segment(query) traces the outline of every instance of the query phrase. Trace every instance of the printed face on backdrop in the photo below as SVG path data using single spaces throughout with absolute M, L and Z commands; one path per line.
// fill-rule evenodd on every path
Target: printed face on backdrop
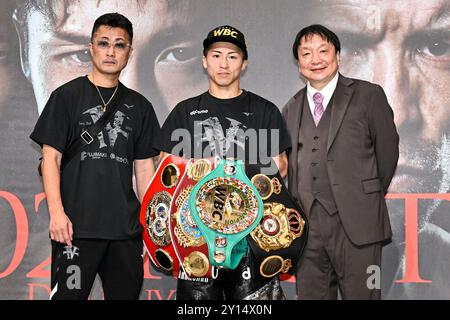
M 10 15 L 11 11 L 5 6 L 0 11 L 0 75 L 1 73 L 0 82 L 0 113 L 5 107 L 6 101 L 11 92 L 14 80 L 17 76 L 16 67 L 14 58 L 16 58 L 18 54 L 14 29 Z
M 340 71 L 346 76 L 364 79 L 379 84 L 384 88 L 390 104 L 394 111 L 395 121 L 400 137 L 400 156 L 396 173 L 389 190 L 394 193 L 448 193 L 450 183 L 450 7 L 447 0 L 418 1 L 337 0 L 321 2 L 321 5 L 313 4 L 308 8 L 304 23 L 322 23 L 335 31 L 342 43 L 342 50 L 340 56 Z M 320 17 L 319 20 L 308 21 L 308 17 Z
M 97 17 L 108 12 L 116 12 L 123 13 L 133 23 L 134 35 L 132 46 L 134 50 L 126 68 L 121 73 L 121 81 L 127 86 L 140 92 L 152 102 L 160 119 L 165 119 L 169 109 L 181 100 L 204 90 L 208 85 L 201 68 L 201 52 L 200 41 L 192 31 L 193 27 L 189 26 L 192 18 L 189 1 L 182 2 L 169 0 L 148 1 L 144 0 L 124 1 L 97 0 L 79 1 L 74 0 L 58 1 L 35 1 L 36 5 L 16 16 L 16 24 L 22 43 L 22 56 L 24 72 L 32 83 L 37 101 L 39 114 L 41 112 L 51 92 L 59 86 L 79 76 L 88 74 L 92 67 L 89 45 L 93 23 Z
M 342 42 L 341 63 L 341 70 L 344 75 L 365 79 L 382 85 L 394 111 L 397 128 L 401 136 L 400 143 L 400 157 L 397 172 L 390 189 L 391 192 L 448 192 L 449 178 L 443 165 L 447 160 L 447 171 L 449 163 L 448 158 L 450 119 L 450 8 L 446 0 L 418 1 L 389 1 L 363 0 L 361 1 L 327 1 L 324 7 L 314 6 L 308 16 L 320 16 L 321 21 L 334 21 L 330 26 L 337 34 Z

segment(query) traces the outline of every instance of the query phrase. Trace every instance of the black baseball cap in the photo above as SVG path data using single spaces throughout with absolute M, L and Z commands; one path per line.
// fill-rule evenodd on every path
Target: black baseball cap
M 247 60 L 248 58 L 248 54 L 244 36 L 242 32 L 233 27 L 228 25 L 217 27 L 209 32 L 206 38 L 203 42 L 204 54 L 205 56 L 207 50 L 213 43 L 218 42 L 228 42 L 236 45 L 243 51 L 244 55 L 244 59 Z

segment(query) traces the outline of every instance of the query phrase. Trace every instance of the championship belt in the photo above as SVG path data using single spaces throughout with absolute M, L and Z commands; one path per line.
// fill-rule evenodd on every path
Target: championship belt
M 189 160 L 171 155 L 166 155 L 162 160 L 157 169 L 147 189 L 143 199 L 140 214 L 140 221 L 144 228 L 143 237 L 145 247 L 153 264 L 164 271 L 170 272 L 174 275 L 178 275 L 179 269 L 179 262 L 177 258 L 171 242 L 169 226 L 170 218 L 170 207 L 173 194 L 184 172 L 188 161 Z
M 212 265 L 220 268 L 235 269 L 244 255 L 248 252 L 248 245 L 245 237 L 259 224 L 263 213 L 263 204 L 258 192 L 245 174 L 242 161 L 228 160 L 222 159 L 213 171 L 202 179 L 193 189 L 189 199 L 189 204 L 192 217 L 203 235 L 208 246 L 209 260 Z
M 261 173 L 261 167 L 257 165 L 247 165 L 247 174 L 251 177 L 251 181 L 258 191 L 264 203 L 264 213 L 259 225 L 255 228 L 247 238 L 250 247 L 253 254 L 255 266 L 263 277 L 271 278 L 280 273 L 288 273 L 293 274 L 306 244 L 308 227 L 306 217 L 301 207 L 293 200 L 286 187 L 278 171 L 275 175 L 266 175 Z
M 197 278 L 212 278 L 212 269 L 208 257 L 208 248 L 205 240 L 200 230 L 194 221 L 190 212 L 189 197 L 195 185 L 215 168 L 215 163 L 214 159 L 192 159 L 187 163 L 185 172 L 179 183 L 177 188 L 174 193 L 171 204 L 170 211 L 171 220 L 169 220 L 170 232 L 172 243 L 181 266 L 188 278 L 194 277 Z

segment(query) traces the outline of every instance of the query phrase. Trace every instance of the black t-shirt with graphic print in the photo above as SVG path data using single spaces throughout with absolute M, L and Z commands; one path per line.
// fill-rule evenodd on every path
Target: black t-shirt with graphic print
M 271 157 L 276 156 L 291 147 L 289 136 L 284 121 L 278 108 L 271 102 L 251 92 L 244 90 L 239 96 L 231 99 L 219 99 L 206 92 L 198 96 L 180 102 L 172 111 L 162 127 L 161 136 L 155 146 L 161 151 L 188 158 L 205 158 L 217 155 L 223 158 L 225 157 L 241 159 L 249 163 L 260 163 L 267 164 Z
M 133 160 L 155 157 L 159 152 L 152 146 L 159 133 L 159 125 L 152 105 L 146 98 L 131 89 L 125 88 L 121 103 L 113 117 L 90 145 L 86 146 L 67 165 L 61 175 L 61 193 L 64 209 L 74 227 L 74 238 L 90 238 L 116 240 L 129 239 L 139 235 L 143 230 L 139 220 L 140 204 L 133 189 Z M 101 98 L 92 82 L 85 76 L 73 80 L 56 89 L 51 95 L 30 137 L 34 141 L 41 145 L 46 144 L 63 153 L 80 135 L 82 130 L 93 125 L 103 115 Z M 112 96 L 114 89 L 100 88 L 106 102 Z

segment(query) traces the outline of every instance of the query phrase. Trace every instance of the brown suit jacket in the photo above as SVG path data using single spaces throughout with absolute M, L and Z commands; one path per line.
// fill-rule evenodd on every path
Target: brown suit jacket
M 384 198 L 396 169 L 399 153 L 399 139 L 394 122 L 393 113 L 382 87 L 365 81 L 347 78 L 340 75 L 334 95 L 327 149 L 327 169 L 334 198 L 342 224 L 350 240 L 357 245 L 363 245 L 382 241 L 390 238 L 392 233 L 386 203 Z M 298 202 L 300 198 L 298 194 L 298 184 L 303 182 L 297 173 L 298 153 L 301 143 L 299 139 L 299 129 L 302 112 L 310 112 L 307 100 L 305 87 L 293 96 L 284 107 L 283 112 L 292 141 L 292 149 L 288 152 L 289 160 L 288 185 L 291 192 Z

